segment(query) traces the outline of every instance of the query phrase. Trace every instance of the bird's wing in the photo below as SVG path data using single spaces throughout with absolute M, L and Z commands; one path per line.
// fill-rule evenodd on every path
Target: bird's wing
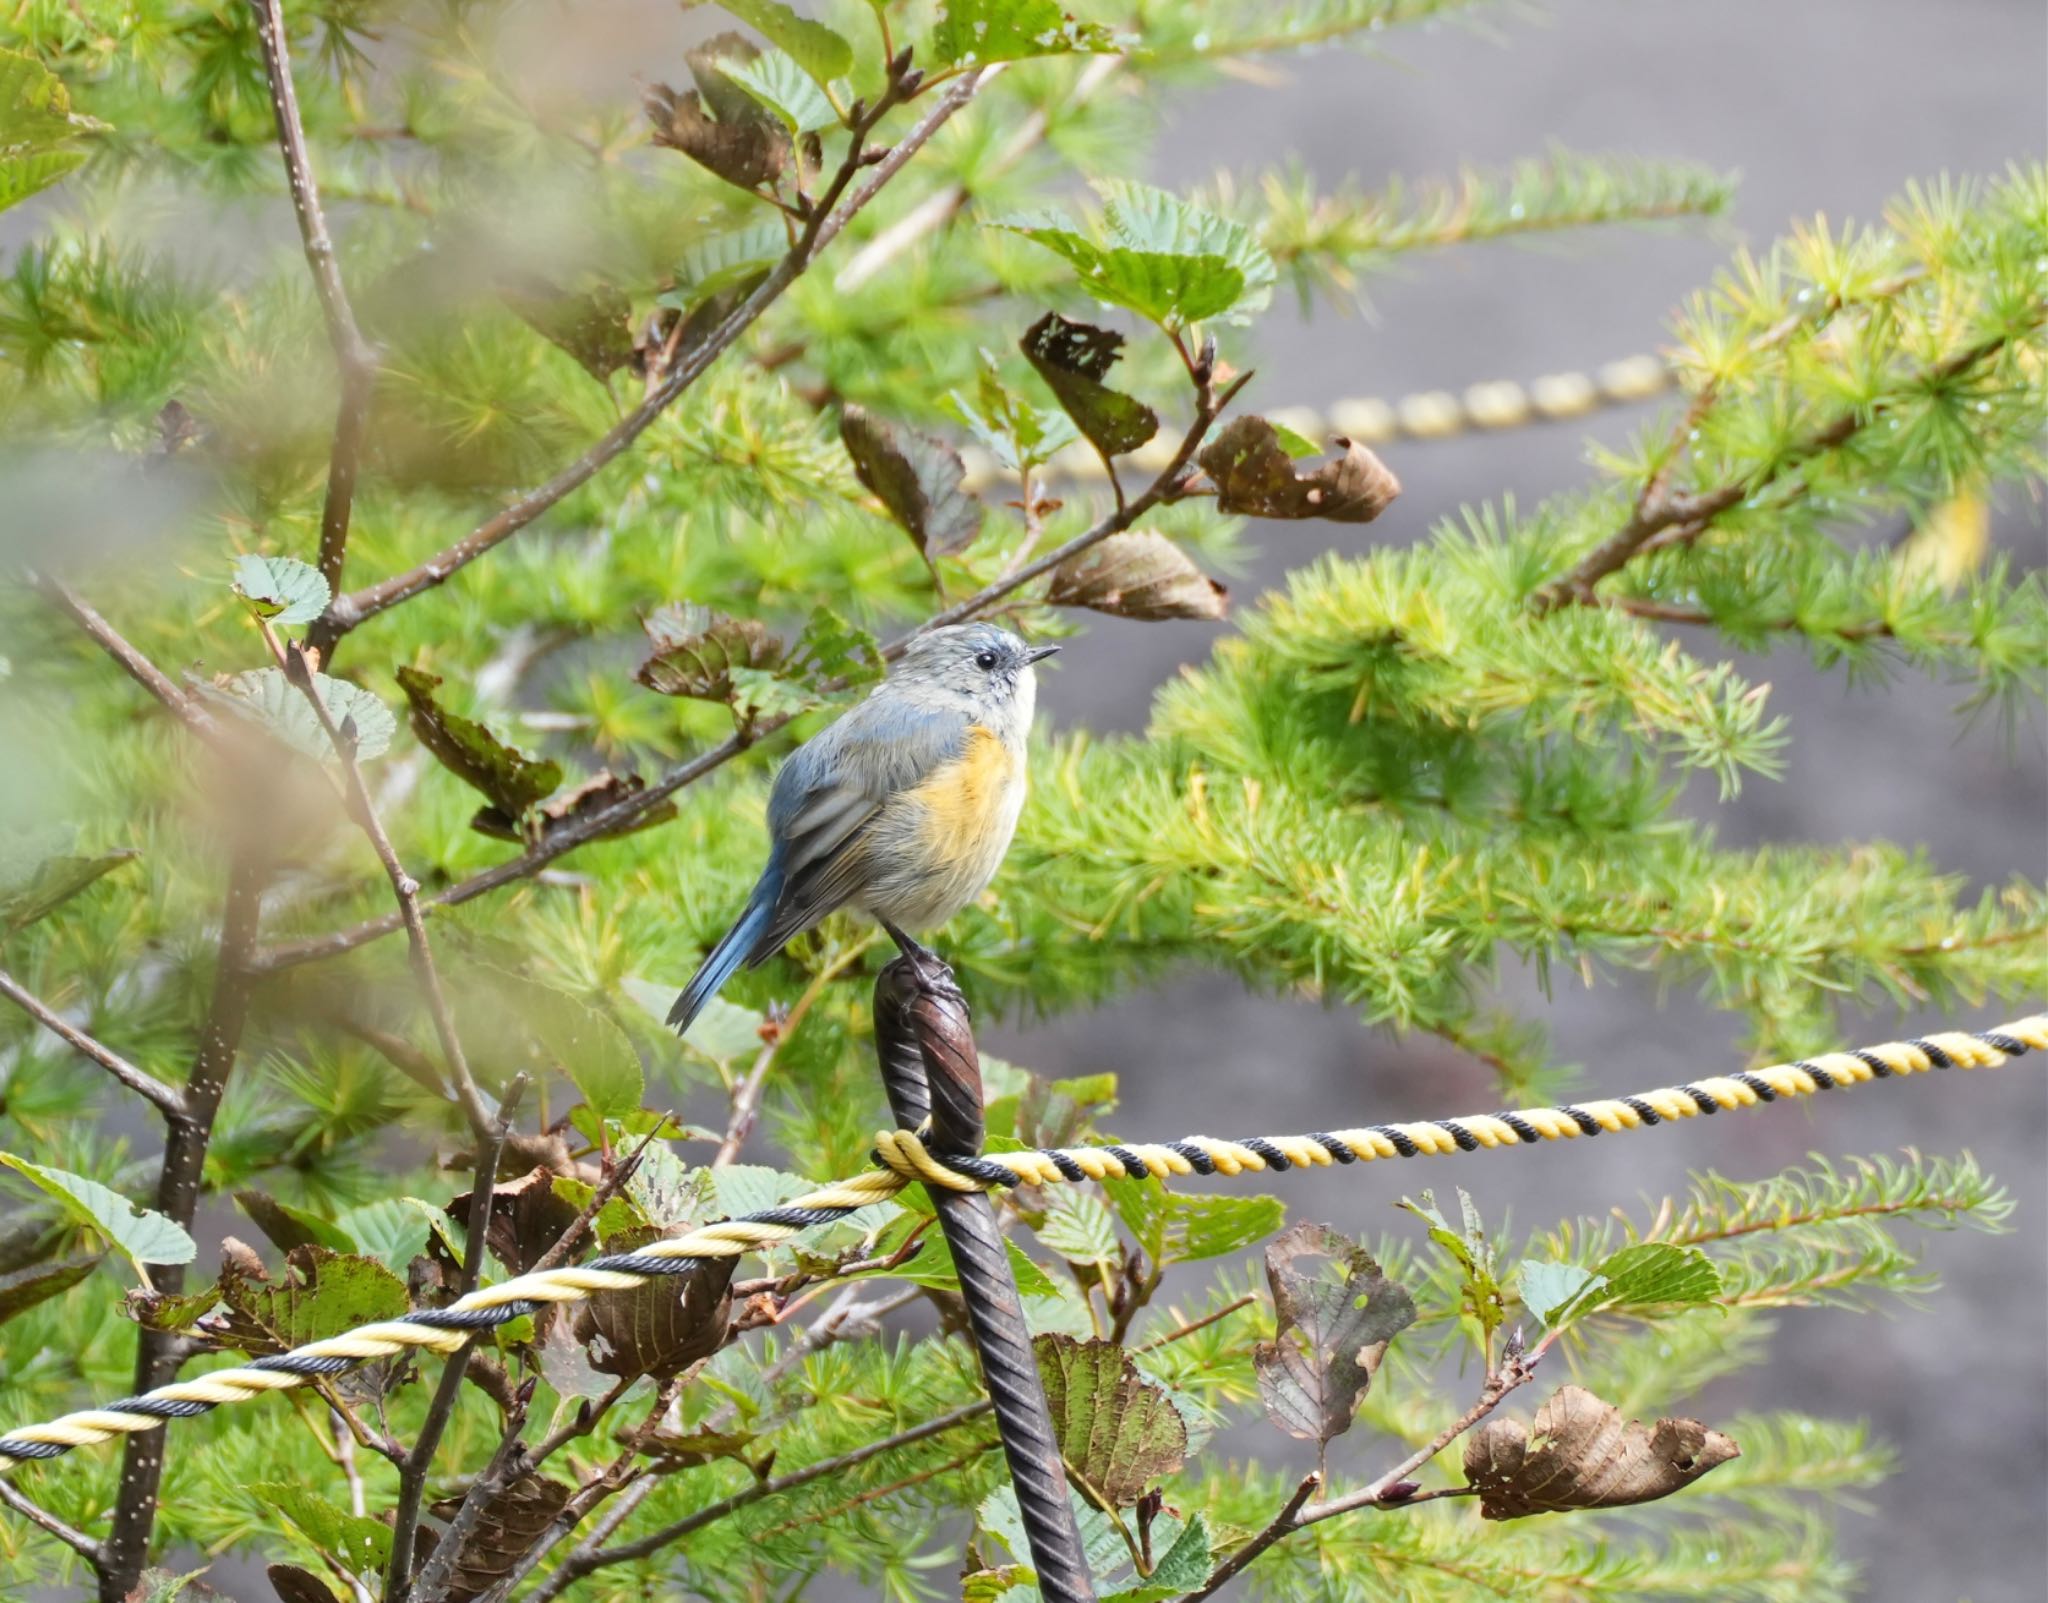
M 971 720 L 962 711 L 908 707 L 895 698 L 869 698 L 796 751 L 778 774 L 769 806 L 769 821 L 784 878 L 772 921 L 752 949 L 748 961 L 759 963 L 851 898 L 867 881 L 867 826 L 890 798 L 923 782 L 934 769 L 964 754 Z

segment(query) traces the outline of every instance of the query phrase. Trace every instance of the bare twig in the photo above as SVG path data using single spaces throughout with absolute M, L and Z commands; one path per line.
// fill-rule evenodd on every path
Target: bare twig
M 475 1344 L 472 1340 L 455 1351 L 447 1360 L 420 1432 L 400 1469 L 400 1487 L 393 1520 L 393 1543 L 385 1583 L 385 1598 L 398 1603 L 407 1596 L 414 1542 L 428 1476 L 441 1438 L 454 1412 L 466 1368 Z M 463 1268 L 458 1295 L 466 1295 L 480 1283 L 487 1252 L 486 1246 L 498 1161 L 513 1113 L 527 1083 L 523 1073 L 510 1081 L 496 1117 L 478 1151 L 468 1219 Z M 515 1442 L 525 1414 L 516 1401 L 506 1440 Z
M 1310 1471 L 1299 1483 L 1273 1519 L 1217 1568 L 1202 1587 L 1184 1596 L 1179 1603 L 1199 1603 L 1219 1590 L 1287 1534 L 1298 1528 L 1298 1517 L 1302 1509 L 1324 1484 L 1321 1471 Z
M 877 937 L 874 932 L 835 955 L 815 974 L 786 1017 L 781 1020 L 772 1039 L 764 1044 L 748 1074 L 734 1090 L 727 1132 L 709 1167 L 725 1167 L 735 1160 L 759 1118 L 763 1086 L 768 1074 L 783 1049 L 829 983 L 867 951 Z
M 168 1117 L 182 1116 L 185 1110 L 184 1096 L 175 1088 L 132 1063 L 71 1024 L 25 988 L 9 973 L 0 969 L 0 992 L 77 1052 L 102 1066 L 117 1082 L 151 1102 Z
M 278 138 L 299 231 L 339 371 L 341 389 L 320 536 L 318 567 L 332 589 L 339 586 L 343 572 L 352 507 L 377 365 L 376 353 L 361 333 L 347 295 L 313 175 L 293 79 L 281 0 L 251 0 L 262 50 Z
M 663 1119 L 642 1137 L 636 1148 L 599 1180 L 590 1198 L 565 1230 L 533 1264 L 529 1272 L 535 1273 L 554 1267 L 576 1249 L 585 1233 L 609 1200 L 619 1192 L 638 1168 L 651 1144 L 659 1136 L 666 1123 Z
M 972 71 L 955 82 L 931 109 L 877 162 L 864 142 L 886 113 L 915 93 L 919 78 L 904 63 L 893 70 L 890 87 L 854 126 L 847 157 L 812 207 L 809 224 L 760 285 L 706 337 L 631 411 L 571 464 L 417 567 L 362 589 L 337 596 L 311 634 L 323 647 L 375 615 L 445 582 L 449 577 L 528 525 L 621 454 L 739 338 L 788 289 L 817 256 L 959 109 L 973 97 L 983 76 Z M 872 165 L 873 177 L 840 205 L 858 172 Z
M 101 1566 L 97 1545 L 86 1535 L 43 1508 L 13 1485 L 11 1481 L 0 1480 L 0 1502 L 70 1548 L 97 1572 Z
M 387 1582 L 386 1598 L 392 1603 L 440 1603 L 454 1580 L 456 1565 L 491 1501 L 526 1472 L 527 1460 L 521 1437 L 537 1380 L 530 1379 L 521 1386 L 494 1455 L 470 1485 L 409 1591 L 404 1585 Z
M 72 619 L 122 670 L 183 723 L 202 733 L 211 728 L 211 721 L 192 699 L 123 636 L 102 615 L 61 581 L 47 574 L 29 572 L 24 582 Z

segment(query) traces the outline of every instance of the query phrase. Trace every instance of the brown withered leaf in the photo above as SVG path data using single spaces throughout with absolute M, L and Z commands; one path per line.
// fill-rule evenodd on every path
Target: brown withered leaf
M 486 1230 L 486 1245 L 490 1252 L 516 1273 L 525 1274 L 575 1220 L 578 1210 L 554 1193 L 553 1174 L 546 1166 L 537 1166 L 524 1176 L 498 1182 L 492 1192 L 490 1217 Z M 460 1225 L 467 1226 L 474 1192 L 466 1192 L 447 1203 L 445 1212 Z M 438 1235 L 430 1239 L 430 1250 L 440 1251 Z
M 1165 1390 L 1145 1380 L 1123 1347 L 1104 1340 L 1081 1341 L 1058 1333 L 1038 1336 L 1032 1344 L 1046 1392 L 1053 1427 L 1064 1461 L 1104 1498 L 1121 1507 L 1131 1506 L 1183 1465 L 1188 1443 L 1186 1425 Z
M 502 286 L 501 293 L 515 314 L 550 342 L 571 356 L 589 375 L 601 383 L 634 358 L 631 303 L 623 290 L 604 284 L 582 293 L 572 293 L 546 280 L 529 274 Z
M 1367 447 L 1340 435 L 1331 442 L 1340 455 L 1300 474 L 1271 424 L 1260 416 L 1243 416 L 1229 424 L 1199 453 L 1199 465 L 1217 487 L 1220 511 L 1277 519 L 1317 519 L 1362 524 L 1375 520 L 1400 493 L 1400 482 Z
M 1219 620 L 1226 614 L 1228 593 L 1225 587 L 1206 575 L 1169 539 L 1151 530 L 1112 534 L 1063 563 L 1054 573 L 1046 599 L 1055 605 L 1080 606 L 1117 616 L 1148 620 L 1187 619 Z
M 736 1259 L 718 1259 L 683 1275 L 656 1277 L 633 1290 L 600 1292 L 575 1308 L 575 1339 L 593 1344 L 590 1361 L 600 1371 L 623 1378 L 651 1375 L 665 1380 L 717 1351 L 724 1343 L 731 1316 L 730 1283 Z M 605 1253 L 630 1252 L 668 1233 L 651 1229 L 624 1232 L 603 1242 Z
M 524 827 L 536 829 L 541 838 L 644 790 L 646 781 L 634 773 L 622 776 L 604 770 L 544 803 L 527 817 Z M 667 822 L 678 814 L 675 802 L 666 799 L 628 819 L 607 828 L 594 838 L 615 838 Z M 495 808 L 486 805 L 471 818 L 471 828 L 492 837 L 522 843 L 527 841 L 521 825 Z
M 773 669 L 784 657 L 784 643 L 757 620 L 733 617 L 693 603 L 663 605 L 642 621 L 651 652 L 635 674 L 639 683 L 659 694 L 730 704 L 736 692 L 731 676 L 733 668 Z
M 527 1474 L 487 1500 L 469 1536 L 457 1554 L 447 1597 L 449 1603 L 470 1603 L 506 1577 L 564 1510 L 574 1490 L 569 1484 L 539 1474 Z M 453 1519 L 463 1499 L 451 1497 L 432 1504 L 431 1513 L 445 1522 Z
M 1417 1313 L 1408 1291 L 1387 1279 L 1373 1258 L 1355 1241 L 1324 1225 L 1303 1222 L 1277 1238 L 1266 1248 L 1266 1268 L 1276 1310 L 1275 1339 L 1255 1345 L 1254 1361 L 1262 1402 L 1269 1418 L 1288 1434 L 1324 1445 L 1348 1429 L 1388 1341 L 1414 1321 Z
M 1468 1439 L 1463 1462 L 1467 1478 L 1478 1490 L 1485 1519 L 1506 1520 L 1547 1512 L 1626 1506 L 1664 1498 L 1741 1454 L 1736 1441 L 1694 1419 L 1662 1418 L 1651 1428 L 1624 1418 L 1619 1409 L 1583 1388 L 1570 1385 L 1561 1388 L 1538 1408 L 1531 1427 L 1510 1419 L 1492 1419 Z
M 409 704 L 409 724 L 416 738 L 444 767 L 487 798 L 493 810 L 515 820 L 562 784 L 563 768 L 553 760 L 532 758 L 499 740 L 483 723 L 451 713 L 439 704 L 435 692 L 444 681 L 437 675 L 409 666 L 400 666 L 394 675 Z
M 782 175 L 792 153 L 788 134 L 776 118 L 730 80 L 720 68 L 722 62 L 748 63 L 759 55 L 755 46 L 741 35 L 726 32 L 685 54 L 697 89 L 680 93 L 663 84 L 649 89 L 644 102 L 656 145 L 677 149 L 724 180 L 743 189 L 755 190 Z
M 271 1585 L 281 1603 L 338 1603 L 335 1594 L 325 1581 L 307 1570 L 294 1565 L 275 1563 L 268 1566 L 267 1575 Z
M 1112 456 L 1135 450 L 1154 437 L 1160 424 L 1156 412 L 1135 398 L 1107 387 L 1102 381 L 1118 357 L 1125 338 L 1120 334 L 1049 312 L 1028 330 L 1020 343 L 1022 351 L 1083 435 L 1104 454 Z
M 859 406 L 847 405 L 841 414 L 840 431 L 860 482 L 880 499 L 892 518 L 902 526 L 928 561 L 966 548 L 980 532 L 984 508 L 964 487 L 965 469 L 959 453 L 936 438 L 880 420 Z

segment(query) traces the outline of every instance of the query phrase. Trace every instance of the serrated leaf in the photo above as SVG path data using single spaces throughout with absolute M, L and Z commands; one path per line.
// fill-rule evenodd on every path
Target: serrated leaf
M 400 666 L 395 676 L 409 704 L 408 722 L 417 740 L 449 771 L 485 797 L 500 816 L 515 821 L 562 784 L 563 772 L 559 762 L 533 758 L 500 741 L 484 724 L 441 708 L 435 694 L 443 678 L 411 666 Z
M 1574 1264 L 1524 1260 L 1516 1272 L 1516 1288 L 1524 1304 L 1535 1317 L 1547 1326 L 1554 1326 L 1553 1313 L 1564 1309 L 1583 1293 L 1605 1287 L 1605 1280 Z
M 850 73 L 854 60 L 852 45 L 832 28 L 802 16 L 780 0 L 718 0 L 724 10 L 750 26 L 791 57 L 820 85 Z
M 715 1183 L 718 1175 L 727 1171 L 689 1167 L 668 1144 L 658 1139 L 649 1145 L 638 1168 L 627 1180 L 624 1193 L 652 1224 L 666 1228 L 702 1223 L 727 1210 L 721 1208 Z
M 309 1490 L 281 1482 L 256 1482 L 246 1488 L 266 1521 L 272 1512 L 282 1514 L 317 1549 L 337 1561 L 346 1572 L 359 1575 L 381 1573 L 389 1561 L 392 1537 L 390 1528 L 371 1518 L 353 1515 Z
M 594 1217 L 593 1228 L 600 1239 L 651 1229 L 652 1222 L 637 1204 L 627 1195 L 614 1194 L 603 1203 Z M 553 1181 L 553 1193 L 563 1203 L 581 1213 L 596 1196 L 596 1187 L 588 1182 L 570 1176 L 556 1175 Z
M 945 443 L 917 431 L 883 422 L 856 405 L 847 405 L 841 414 L 840 433 L 861 483 L 877 497 L 928 560 L 965 549 L 980 533 L 984 508 L 964 487 L 965 470 L 959 454 Z
M 1122 1222 L 1142 1251 L 1157 1266 L 1231 1255 L 1275 1233 L 1284 1221 L 1285 1207 L 1279 1198 L 1262 1195 L 1187 1194 L 1169 1191 L 1156 1179 L 1105 1182 L 1104 1189 Z
M 219 1285 L 219 1299 L 225 1306 L 222 1334 L 228 1342 L 258 1356 L 337 1336 L 357 1326 L 401 1317 L 409 1307 L 405 1283 L 387 1267 L 368 1257 L 307 1244 L 286 1254 L 284 1278 L 272 1282 L 248 1276 L 232 1259 L 224 1260 Z
M 642 622 L 651 650 L 635 674 L 639 683 L 659 694 L 726 703 L 735 699 L 734 669 L 770 670 L 783 658 L 783 643 L 757 620 L 731 617 L 694 604 L 685 603 L 660 607 Z
M 231 675 L 211 686 L 199 687 L 208 700 L 259 726 L 294 751 L 322 762 L 334 759 L 334 748 L 303 692 L 287 681 L 283 672 L 275 667 Z M 353 730 L 354 754 L 359 759 L 375 758 L 387 750 L 396 730 L 395 716 L 375 695 L 354 684 L 315 672 L 311 680 L 331 719 L 345 734 Z
M 654 1277 L 632 1290 L 598 1292 L 574 1311 L 575 1339 L 591 1344 L 591 1362 L 599 1371 L 621 1378 L 651 1375 L 664 1380 L 717 1352 L 724 1344 L 730 1323 L 731 1301 L 728 1291 L 737 1259 L 714 1259 L 681 1275 Z M 662 1229 L 646 1228 L 604 1238 L 605 1253 L 629 1252 L 667 1235 Z
M 1570 1311 L 1574 1317 L 1599 1309 L 1698 1305 L 1711 1302 L 1722 1291 L 1719 1270 L 1701 1249 L 1664 1242 L 1643 1242 L 1621 1248 L 1595 1267 L 1594 1276 L 1602 1284 L 1590 1288 Z
M 425 1251 L 432 1230 L 422 1213 L 402 1199 L 383 1198 L 348 1209 L 339 1214 L 334 1224 L 354 1242 L 354 1249 L 402 1274 L 413 1259 Z
M 769 111 L 775 115 L 791 136 L 815 133 L 838 124 L 839 118 L 826 95 L 799 63 L 784 50 L 770 50 L 749 63 L 729 63 L 725 68 L 726 75 Z
M 1129 1567 L 1129 1552 L 1109 1515 L 1085 1502 L 1077 1491 L 1069 1490 L 1069 1503 L 1082 1541 L 1083 1555 L 1098 1583 Z M 1003 1542 L 1013 1556 L 1029 1557 L 1029 1547 L 1014 1488 L 1005 1484 L 985 1498 L 975 1512 L 980 1527 Z
M 1198 464 L 1216 485 L 1219 511 L 1275 519 L 1318 519 L 1348 523 L 1368 523 L 1380 516 L 1400 493 L 1399 481 L 1367 447 L 1340 435 L 1331 442 L 1339 455 L 1305 472 L 1299 472 L 1276 428 L 1262 417 L 1248 416 L 1235 419 L 1201 450 Z
M 1110 1210 L 1092 1193 L 1080 1191 L 1055 1192 L 1043 1222 L 1036 1228 L 1040 1243 L 1069 1262 L 1087 1264 L 1118 1262 L 1121 1251 Z
M 288 1205 L 265 1193 L 252 1189 L 242 1189 L 234 1193 L 235 1201 L 274 1245 L 284 1253 L 301 1246 L 316 1245 L 338 1253 L 353 1253 L 359 1245 L 348 1232 L 336 1224 L 304 1210 Z
M 16 1172 L 59 1203 L 65 1213 L 102 1236 L 147 1279 L 145 1264 L 175 1265 L 191 1262 L 196 1255 L 196 1243 L 180 1225 L 161 1213 L 141 1209 L 125 1197 L 98 1182 L 61 1170 L 34 1164 L 11 1154 L 0 1153 L 0 1163 Z
M 711 237 L 687 250 L 677 262 L 674 287 L 657 298 L 659 303 L 690 314 L 714 298 L 759 281 L 788 250 L 788 236 L 777 222 L 764 222 Z
M 1205 1516 L 1197 1512 L 1173 1537 L 1171 1544 L 1158 1560 L 1151 1574 L 1138 1584 L 1107 1594 L 1102 1603 L 1165 1603 L 1198 1589 L 1208 1581 L 1215 1561 Z M 1154 1522 L 1155 1546 L 1170 1516 Z
M 49 832 L 0 835 L 0 939 L 12 935 L 43 918 L 115 868 L 139 855 L 134 849 L 125 848 L 94 855 L 76 855 L 54 848 L 57 842 L 71 839 L 68 829 Z
M 324 613 L 332 596 L 329 585 L 316 568 L 295 558 L 244 553 L 235 562 L 233 587 L 257 615 L 287 628 L 312 622 Z
M 1463 1461 L 1467 1478 L 1479 1491 L 1482 1516 L 1490 1520 L 1507 1520 L 1545 1512 L 1629 1506 L 1665 1498 L 1741 1454 L 1736 1441 L 1694 1419 L 1659 1419 L 1654 1429 L 1624 1418 L 1621 1411 L 1584 1388 L 1566 1385 L 1541 1404 L 1530 1427 L 1511 1419 L 1492 1419 L 1467 1439 Z
M 952 410 L 1005 469 L 1013 473 L 1044 464 L 1080 436 L 1070 416 L 1056 408 L 1041 408 L 1025 404 L 1004 385 L 994 358 L 983 350 L 976 394 L 972 399 L 956 389 L 946 397 Z
M 102 1259 L 96 1254 L 34 1266 L 0 1277 L 0 1325 L 63 1293 L 86 1279 Z
M 1205 574 L 1169 539 L 1151 530 L 1112 534 L 1066 560 L 1054 572 L 1046 597 L 1051 604 L 1082 607 L 1116 616 L 1156 621 L 1176 619 L 1218 620 L 1227 612 L 1228 590 Z
M 535 1545 L 563 1511 L 575 1489 L 567 1483 L 540 1474 L 526 1474 L 488 1498 L 455 1560 L 447 1603 L 470 1603 L 510 1576 L 514 1565 Z M 431 1513 L 445 1521 L 454 1519 L 463 1499 L 453 1496 L 431 1505 Z
M 711 1171 L 720 1209 L 729 1216 L 736 1217 L 777 1207 L 813 1188 L 804 1177 L 757 1165 L 726 1165 Z
M 1037 1336 L 1032 1345 L 1045 1388 L 1054 1433 L 1064 1460 L 1098 1495 L 1120 1507 L 1132 1506 L 1150 1489 L 1181 1468 L 1187 1448 L 1187 1430 L 1167 1393 L 1143 1379 L 1127 1353 L 1114 1343 L 1053 1334 Z
M 1294 1227 L 1265 1249 L 1266 1269 L 1276 1311 L 1275 1339 L 1255 1345 L 1254 1359 L 1261 1399 L 1269 1418 L 1288 1434 L 1324 1445 L 1348 1429 L 1387 1342 L 1414 1321 L 1417 1312 L 1408 1291 L 1389 1280 L 1361 1245 L 1327 1226 L 1305 1223 Z
M 1114 31 L 1100 24 L 1078 21 L 1052 0 L 943 0 L 927 50 L 919 52 L 918 59 L 951 66 L 988 63 L 1078 52 L 1109 52 L 1120 48 Z
M 1505 1305 L 1494 1267 L 1494 1249 L 1469 1195 L 1459 1188 L 1457 1192 L 1461 1211 L 1461 1225 L 1453 1226 L 1436 1207 L 1431 1191 L 1422 1191 L 1419 1200 L 1403 1198 L 1397 1205 L 1423 1219 L 1429 1227 L 1429 1238 L 1458 1268 L 1462 1284 L 1462 1311 L 1477 1320 L 1487 1334 L 1498 1328 L 1505 1316 Z
M 76 136 L 106 127 L 95 119 L 73 114 L 65 82 L 29 54 L 0 49 L 0 210 L 4 210 L 50 186 L 88 159 L 85 151 L 67 147 Z
M 788 659 L 806 683 L 822 692 L 828 684 L 850 689 L 880 678 L 886 668 L 877 639 L 869 630 L 845 620 L 822 604 L 814 608 Z
M 1028 330 L 1020 343 L 1027 360 L 1051 390 L 1074 425 L 1107 457 L 1135 450 L 1155 436 L 1160 422 L 1155 411 L 1136 399 L 1110 388 L 1102 382 L 1121 351 L 1123 335 L 1049 312 Z

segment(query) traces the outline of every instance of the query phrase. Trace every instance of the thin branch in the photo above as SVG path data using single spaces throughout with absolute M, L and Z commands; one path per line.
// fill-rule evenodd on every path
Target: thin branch
M 1202 1587 L 1184 1596 L 1179 1603 L 1198 1603 L 1212 1595 L 1284 1537 L 1299 1527 L 1298 1518 L 1302 1509 L 1323 1485 L 1323 1477 L 1320 1471 L 1310 1471 L 1299 1483 L 1273 1519 L 1217 1568 Z
M 101 1564 L 97 1545 L 86 1535 L 43 1508 L 7 1480 L 0 1480 L 0 1502 L 73 1550 L 97 1573 Z
M 669 771 L 649 785 L 550 833 L 524 854 L 424 897 L 423 907 L 458 905 L 535 874 L 555 859 L 634 820 L 671 795 L 710 774 L 792 720 L 779 714 L 757 718 L 743 731 Z M 1202 396 L 1196 417 L 1168 465 L 1143 493 L 1040 559 L 1004 576 L 883 648 L 885 661 L 899 659 L 917 633 L 972 617 L 1113 534 L 1125 531 L 1154 506 L 1173 500 L 1209 428 L 1252 375 L 1245 372 L 1219 394 Z M 279 970 L 342 954 L 397 930 L 402 922 L 397 915 L 383 915 L 328 934 L 271 946 L 260 959 L 264 971 Z
M 142 653 L 132 645 L 96 610 L 62 582 L 49 575 L 31 571 L 24 576 L 26 583 L 72 619 L 120 668 L 182 722 L 202 734 L 212 728 L 211 722 L 192 699 Z
M 520 1389 L 498 1446 L 490 1460 L 467 1489 L 453 1517 L 443 1529 L 429 1558 L 409 1591 L 401 1577 L 387 1581 L 386 1598 L 392 1603 L 440 1603 L 455 1578 L 456 1564 L 492 1500 L 526 1472 L 527 1462 L 521 1438 L 537 1379 L 529 1379 Z M 394 1572 L 398 1552 L 394 1544 Z
M 580 1243 L 584 1234 L 605 1206 L 623 1187 L 638 1168 L 651 1144 L 665 1127 L 667 1121 L 663 1119 L 644 1135 L 635 1149 L 599 1180 L 590 1198 L 559 1237 L 532 1265 L 528 1272 L 537 1273 L 553 1267 L 564 1260 Z
M 314 179 L 295 90 L 281 0 L 250 0 L 261 44 L 278 138 L 300 235 L 339 370 L 341 387 L 319 543 L 318 568 L 332 589 L 339 586 L 343 572 L 353 502 L 377 365 L 376 353 L 361 333 L 348 299 Z
M 476 1344 L 472 1339 L 449 1356 L 421 1429 L 400 1469 L 400 1487 L 393 1520 L 393 1542 L 385 1583 L 384 1597 L 396 1603 L 407 1595 L 415 1537 L 424 1497 L 425 1483 L 440 1441 L 454 1412 L 467 1364 Z M 525 1089 L 526 1077 L 521 1073 L 510 1082 L 488 1136 L 478 1150 L 468 1219 L 463 1268 L 457 1295 L 466 1295 L 479 1285 L 487 1253 L 486 1244 L 498 1163 L 513 1111 Z M 508 1440 L 515 1440 L 525 1417 L 516 1400 Z
M 814 975 L 786 1017 L 780 1021 L 773 1039 L 764 1044 L 747 1076 L 734 1091 L 727 1132 L 709 1166 L 718 1169 L 734 1162 L 759 1118 L 764 1081 L 782 1051 L 829 983 L 868 950 L 876 937 L 874 933 L 844 949 Z
M 356 759 L 354 741 L 338 727 L 315 685 L 309 661 L 299 645 L 281 643 L 269 623 L 258 620 L 264 636 L 287 679 L 299 687 L 333 747 L 342 770 L 351 814 L 374 848 L 393 890 L 407 934 L 410 960 L 454 1084 L 455 1096 L 478 1140 L 492 1127 L 492 1116 L 470 1070 L 429 943 L 418 896 L 419 884 L 407 873 L 381 823 Z
M 626 416 L 571 464 L 420 565 L 363 589 L 338 595 L 311 632 L 314 642 L 324 647 L 375 615 L 435 587 L 531 523 L 620 455 L 679 397 L 800 277 L 813 260 L 975 93 L 984 75 L 972 71 L 955 82 L 932 108 L 877 162 L 866 145 L 866 137 L 888 112 L 915 93 L 921 75 L 893 65 L 891 86 L 855 123 L 847 156 L 813 207 L 809 225 L 759 286 Z M 839 205 L 855 176 L 870 164 L 876 169 L 868 182 Z
M 14 1002 L 39 1023 L 85 1057 L 99 1064 L 119 1083 L 148 1100 L 168 1117 L 182 1117 L 186 1112 L 184 1096 L 177 1089 L 144 1070 L 76 1028 L 22 986 L 5 970 L 0 968 L 0 995 Z

